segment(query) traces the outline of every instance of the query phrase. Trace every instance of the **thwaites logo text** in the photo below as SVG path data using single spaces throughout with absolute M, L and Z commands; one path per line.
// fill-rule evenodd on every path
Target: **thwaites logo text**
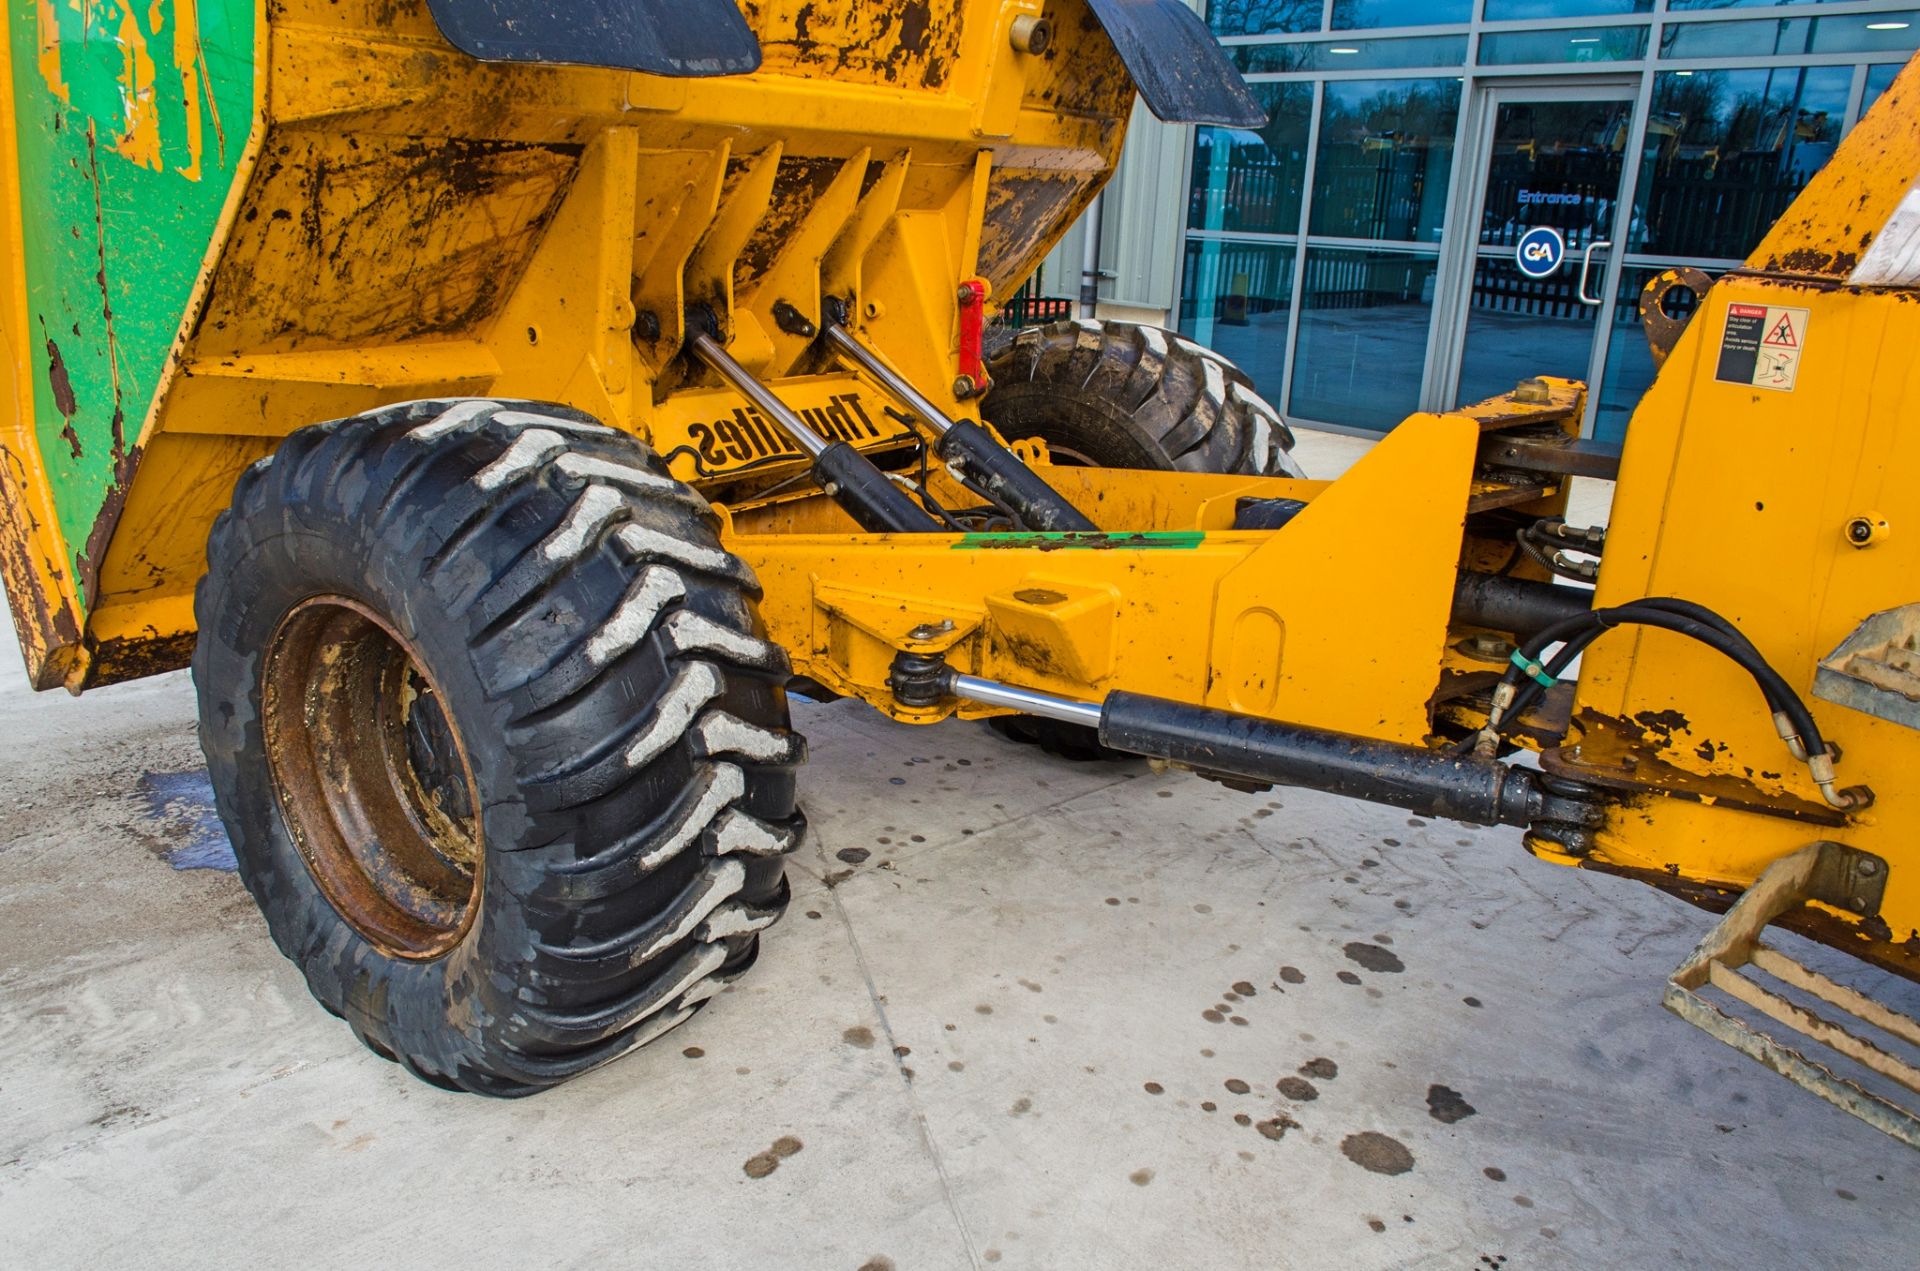
M 763 459 L 800 456 L 800 452 L 788 436 L 752 406 L 735 407 L 730 415 L 707 422 L 695 422 L 688 426 L 688 434 L 703 464 L 716 467 L 730 467 Z M 833 395 L 825 406 L 798 410 L 798 414 L 815 432 L 829 439 L 857 444 L 889 435 L 896 430 L 876 424 L 857 393 Z

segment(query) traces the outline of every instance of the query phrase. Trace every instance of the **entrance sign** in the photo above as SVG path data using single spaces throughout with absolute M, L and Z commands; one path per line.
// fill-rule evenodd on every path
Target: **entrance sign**
M 1566 255 L 1566 243 L 1559 230 L 1546 226 L 1537 226 L 1524 233 L 1516 247 L 1515 256 L 1518 267 L 1525 276 L 1536 279 L 1548 278 L 1558 270 Z

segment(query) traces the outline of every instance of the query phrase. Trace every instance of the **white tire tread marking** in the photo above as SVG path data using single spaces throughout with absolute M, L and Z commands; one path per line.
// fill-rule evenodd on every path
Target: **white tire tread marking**
M 692 662 L 684 665 L 674 677 L 656 704 L 651 718 L 627 749 L 624 759 L 630 768 L 644 767 L 676 742 L 685 732 L 701 709 L 720 694 L 723 688 L 721 677 L 714 667 L 704 662 Z
M 669 603 L 686 595 L 685 581 L 674 570 L 663 566 L 646 566 L 614 612 L 591 637 L 586 648 L 586 657 L 591 665 L 598 667 L 627 652 L 647 636 L 662 609 Z

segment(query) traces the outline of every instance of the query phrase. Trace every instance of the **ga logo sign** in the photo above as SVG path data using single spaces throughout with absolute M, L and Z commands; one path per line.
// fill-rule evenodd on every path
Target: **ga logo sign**
M 1520 239 L 1516 247 L 1516 262 L 1521 272 L 1529 278 L 1541 279 L 1551 276 L 1563 263 L 1566 253 L 1565 240 L 1559 231 L 1551 227 L 1537 226 L 1527 231 Z

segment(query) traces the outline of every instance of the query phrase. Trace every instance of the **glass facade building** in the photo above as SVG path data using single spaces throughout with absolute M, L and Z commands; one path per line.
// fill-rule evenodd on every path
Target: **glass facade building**
M 1641 287 L 1663 268 L 1692 264 L 1715 274 L 1738 265 L 1920 44 L 1920 10 L 1895 3 L 1726 0 L 1210 0 L 1206 18 L 1271 114 L 1260 131 L 1201 127 L 1192 134 L 1175 319 L 1181 331 L 1235 359 L 1288 416 L 1310 425 L 1379 432 L 1411 413 L 1480 401 L 1536 373 L 1586 379 L 1593 387 L 1588 430 L 1616 440 L 1654 373 L 1636 311 Z

